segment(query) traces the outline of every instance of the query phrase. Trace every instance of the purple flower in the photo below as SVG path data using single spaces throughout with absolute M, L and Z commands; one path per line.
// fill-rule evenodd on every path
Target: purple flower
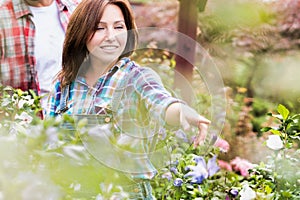
M 172 175 L 171 172 L 167 172 L 163 174 L 160 176 L 164 179 L 168 179 L 170 181 L 172 179 Z
M 205 178 L 206 179 L 212 176 L 220 169 L 216 162 L 216 156 L 212 157 L 214 158 L 209 159 L 207 165 L 203 157 L 199 156 L 196 156 L 194 159 L 196 163 L 196 166 L 194 166 L 190 165 L 185 168 L 185 170 L 191 170 L 186 174 L 184 175 L 185 179 L 186 177 L 190 177 L 192 178 L 190 182 L 194 184 L 201 184 Z
M 158 132 L 158 136 L 160 140 L 165 140 L 167 136 L 166 129 L 162 128 L 160 128 Z
M 183 130 L 180 129 L 175 132 L 175 136 L 179 139 L 182 140 L 187 143 L 188 142 L 189 142 L 188 138 L 186 134 Z
M 176 166 L 180 163 L 178 162 L 180 161 L 176 160 L 172 162 L 172 165 Z
M 208 160 L 207 167 L 209 177 L 210 177 L 212 176 L 220 170 L 220 168 L 217 163 L 216 160 L 216 156 L 213 156 L 212 158 Z
M 237 189 L 232 189 L 231 188 L 230 193 L 233 197 L 237 197 L 239 192 L 238 191 Z
M 176 167 L 171 167 L 170 170 L 172 172 L 176 175 L 177 173 L 178 175 L 178 171 Z
M 174 186 L 177 187 L 181 187 L 183 183 L 183 180 L 180 178 L 176 178 L 173 183 Z

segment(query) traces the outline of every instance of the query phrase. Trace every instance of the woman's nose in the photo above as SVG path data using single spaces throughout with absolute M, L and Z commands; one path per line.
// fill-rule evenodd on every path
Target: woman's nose
M 115 34 L 116 34 L 114 29 L 112 28 L 108 28 L 106 34 L 106 39 L 110 40 L 114 40 L 115 36 Z

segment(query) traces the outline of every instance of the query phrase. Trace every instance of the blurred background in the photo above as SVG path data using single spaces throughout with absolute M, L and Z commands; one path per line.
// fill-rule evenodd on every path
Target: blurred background
M 262 134 L 260 130 L 263 126 L 269 126 L 273 123 L 266 114 L 274 111 L 279 103 L 283 104 L 294 113 L 300 113 L 300 88 L 298 84 L 300 80 L 300 69 L 299 65 L 300 57 L 300 15 L 299 11 L 300 5 L 300 0 L 233 0 L 229 1 L 223 0 L 214 1 L 208 0 L 169 0 L 165 1 L 157 0 L 152 1 L 131 0 L 134 10 L 138 27 L 150 27 L 165 28 L 183 33 L 195 40 L 208 52 L 222 76 L 227 100 L 227 109 L 226 122 L 222 134 L 230 143 L 232 148 L 227 156 L 228 160 L 238 155 L 248 158 L 251 162 L 258 162 L 264 155 L 266 150 L 261 141 Z M 168 63 L 171 68 L 173 67 L 190 80 L 194 88 L 204 86 L 191 65 L 175 55 L 163 52 L 153 53 L 153 52 L 141 56 L 148 56 L 151 62 Z M 157 32 L 144 40 L 157 42 L 167 40 L 168 46 L 183 44 L 175 37 Z M 209 100 L 204 100 L 200 93 L 207 94 L 205 90 L 199 88 L 198 101 L 204 106 L 208 104 Z M 190 49 L 186 52 L 187 56 L 195 54 L 195 65 L 201 65 L 201 60 L 197 59 L 197 50 Z M 174 76 L 175 81 L 169 78 L 166 82 L 176 87 L 176 76 Z M 169 69 L 167 77 L 172 75 Z

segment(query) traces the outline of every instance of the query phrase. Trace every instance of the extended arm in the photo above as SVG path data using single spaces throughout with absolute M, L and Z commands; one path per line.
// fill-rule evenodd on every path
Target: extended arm
M 196 112 L 195 110 L 188 106 L 182 103 L 177 102 L 179 103 L 173 103 L 169 106 L 168 107 L 166 111 L 165 118 L 166 123 L 173 126 L 182 126 L 184 130 L 186 130 L 193 126 L 197 127 L 199 129 L 199 133 L 194 142 L 194 145 L 197 146 L 201 143 L 200 142 L 204 140 L 207 134 L 208 128 L 210 121 Z

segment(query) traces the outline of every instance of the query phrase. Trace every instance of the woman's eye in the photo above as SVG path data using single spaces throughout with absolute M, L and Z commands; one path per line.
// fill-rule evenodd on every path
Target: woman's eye
M 124 26 L 120 25 L 121 26 L 115 26 L 115 29 L 124 29 Z
M 96 30 L 104 30 L 106 28 L 102 27 L 97 27 Z

